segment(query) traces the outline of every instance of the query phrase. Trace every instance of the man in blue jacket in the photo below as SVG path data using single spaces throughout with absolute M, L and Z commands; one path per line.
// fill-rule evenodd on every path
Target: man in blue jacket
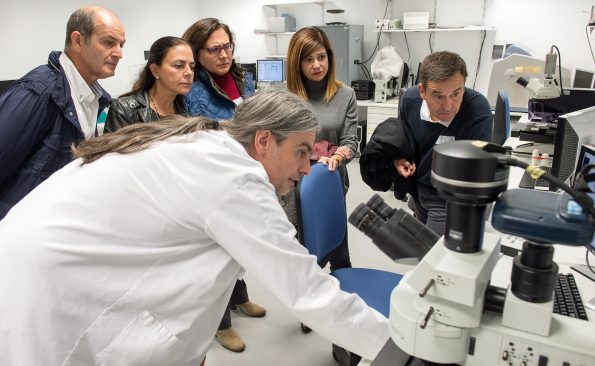
M 122 56 L 122 48 L 125 41 L 125 31 L 118 17 L 109 10 L 94 6 L 86 6 L 75 11 L 68 19 L 64 52 L 54 51 L 50 53 L 47 65 L 37 67 L 15 82 L 0 95 L 0 220 L 18 202 L 34 188 L 56 171 L 72 160 L 70 148 L 72 144 L 95 136 L 97 117 L 109 104 L 111 97 L 96 81 L 113 76 L 117 65 Z
M 375 132 L 360 159 L 360 167 L 364 181 L 374 189 L 386 190 L 395 183 L 395 194 L 402 194 L 403 188 L 412 196 L 411 204 L 417 218 L 440 236 L 444 233 L 446 213 L 446 201 L 440 197 L 431 183 L 431 168 L 433 147 L 438 144 L 458 140 L 478 140 L 491 141 L 493 119 L 488 101 L 483 95 L 476 91 L 465 87 L 467 72 L 465 62 L 458 54 L 446 51 L 433 52 L 425 58 L 420 67 L 420 84 L 405 91 L 399 105 L 399 118 L 383 122 Z

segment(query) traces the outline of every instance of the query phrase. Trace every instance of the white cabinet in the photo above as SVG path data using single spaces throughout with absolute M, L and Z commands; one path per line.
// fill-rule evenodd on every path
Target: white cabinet
M 359 118 L 367 120 L 366 138 L 366 142 L 368 141 L 376 128 L 379 124 L 389 118 L 398 116 L 398 105 L 395 99 L 395 102 L 380 103 L 366 102 L 358 102 L 358 107 L 366 107 L 367 110 L 365 118 Z

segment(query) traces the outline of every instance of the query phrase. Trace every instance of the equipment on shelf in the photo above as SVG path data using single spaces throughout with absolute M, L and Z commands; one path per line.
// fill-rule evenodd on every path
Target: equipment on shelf
M 375 84 L 374 101 L 382 103 L 395 96 L 395 88 L 398 92 L 397 79 L 402 73 L 404 62 L 393 47 L 389 45 L 379 50 L 371 65 L 371 73 Z
M 356 100 L 368 100 L 374 98 L 375 83 L 370 80 L 355 80 L 351 82 L 351 86 L 354 91 L 356 95 Z

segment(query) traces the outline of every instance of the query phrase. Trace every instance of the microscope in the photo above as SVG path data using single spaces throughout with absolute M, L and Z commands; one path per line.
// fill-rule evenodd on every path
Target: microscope
M 374 243 L 394 260 L 403 255 L 420 258 L 419 263 L 405 275 L 391 294 L 390 323 L 391 339 L 401 351 L 425 362 L 444 364 L 521 366 L 580 365 L 595 365 L 595 325 L 587 321 L 553 313 L 553 296 L 558 267 L 553 260 L 553 244 L 585 245 L 591 242 L 594 232 L 593 201 L 579 199 L 580 205 L 569 195 L 543 191 L 507 190 L 509 166 L 526 164 L 513 161 L 500 146 L 478 141 L 457 141 L 434 146 L 431 182 L 446 201 L 447 216 L 444 236 L 438 239 L 416 225 L 395 224 L 388 207 L 372 200 L 372 204 L 360 206 L 350 215 L 349 221 L 373 239 Z M 500 235 L 484 231 L 488 205 L 496 200 L 491 222 L 498 231 L 524 237 L 522 252 L 513 261 L 510 287 L 505 289 L 491 285 L 492 273 L 500 257 Z M 402 240 L 399 231 L 388 240 L 383 226 L 390 228 L 401 226 L 414 233 Z M 385 217 L 384 223 L 369 217 Z M 576 209 L 587 205 L 591 208 Z M 395 220 L 403 223 L 402 217 Z

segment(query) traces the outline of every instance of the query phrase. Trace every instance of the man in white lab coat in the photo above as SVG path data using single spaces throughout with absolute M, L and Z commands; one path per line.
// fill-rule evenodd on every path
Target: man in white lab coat
M 284 193 L 309 171 L 309 158 L 317 127 L 316 117 L 306 104 L 292 94 L 274 91 L 259 93 L 239 106 L 233 120 L 217 122 L 197 117 L 134 125 L 80 144 L 74 151 L 78 159 L 54 174 L 15 206 L 0 224 L 0 365 L 199 365 L 204 359 L 236 281 L 246 268 L 299 319 L 329 340 L 371 360 L 389 337 L 387 319 L 366 305 L 358 296 L 340 291 L 337 281 L 317 267 L 316 260 L 295 240 L 295 231 L 279 204 L 275 193 Z

